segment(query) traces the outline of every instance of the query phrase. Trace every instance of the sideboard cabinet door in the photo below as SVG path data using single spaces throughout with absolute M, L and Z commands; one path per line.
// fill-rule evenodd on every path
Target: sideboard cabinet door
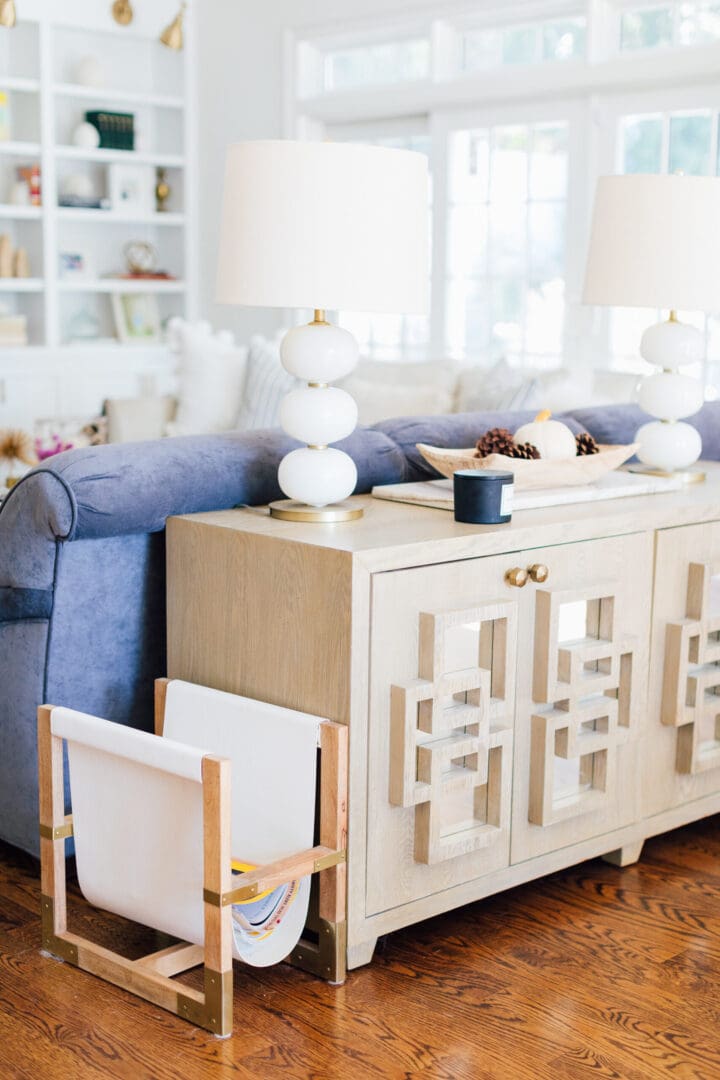
M 720 791 L 720 523 L 708 523 L 662 530 L 657 533 L 648 729 L 644 756 L 643 811 L 645 817 Z
M 652 574 L 652 535 L 641 533 L 524 552 L 526 565 L 542 564 L 544 581 L 524 591 L 530 604 L 520 623 L 513 797 L 512 862 L 517 863 L 613 830 L 637 820 L 640 811 L 639 750 L 646 698 Z
M 515 565 L 516 555 L 490 557 L 376 574 L 372 586 L 370 705 L 369 709 L 366 910 L 369 916 L 404 905 L 509 865 L 512 755 L 519 591 L 505 585 L 504 574 Z

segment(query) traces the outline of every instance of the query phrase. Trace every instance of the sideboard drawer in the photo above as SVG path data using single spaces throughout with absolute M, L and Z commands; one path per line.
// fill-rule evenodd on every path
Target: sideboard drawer
M 514 708 L 519 590 L 507 587 L 503 576 L 514 564 L 514 556 L 497 556 L 377 574 L 373 577 L 368 758 L 367 855 L 367 915 L 375 914 L 413 901 L 509 865 Z

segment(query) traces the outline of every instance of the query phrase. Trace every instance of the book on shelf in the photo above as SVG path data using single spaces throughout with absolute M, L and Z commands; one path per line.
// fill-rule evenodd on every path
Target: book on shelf
M 111 210 L 111 201 L 107 198 L 88 197 L 72 195 L 61 195 L 58 200 L 58 206 L 61 208 L 71 208 Z
M 27 319 L 25 315 L 0 315 L 0 347 L 26 346 L 28 344 Z
M 97 129 L 100 137 L 99 147 L 103 149 L 117 149 L 134 151 L 134 114 L 111 112 L 104 110 L 92 110 L 85 113 L 85 120 Z

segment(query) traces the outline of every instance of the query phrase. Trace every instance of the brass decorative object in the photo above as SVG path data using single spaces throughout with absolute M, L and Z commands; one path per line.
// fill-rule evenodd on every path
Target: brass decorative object
M 0 26 L 7 28 L 13 28 L 16 24 L 16 10 L 14 0 L 0 0 Z
M 183 26 L 184 13 L 186 8 L 186 3 L 182 3 L 179 13 L 163 32 L 160 36 L 161 43 L 171 49 L 178 51 L 182 50 L 184 45 Z
M 168 208 L 167 204 L 172 191 L 171 187 L 167 180 L 167 170 L 163 167 L 158 167 L 157 172 L 157 181 L 155 189 L 156 203 L 156 208 L 157 212 L 167 212 Z
M 112 13 L 113 17 L 117 23 L 123 26 L 127 26 L 133 21 L 134 13 L 130 0 L 114 0 L 112 7 Z

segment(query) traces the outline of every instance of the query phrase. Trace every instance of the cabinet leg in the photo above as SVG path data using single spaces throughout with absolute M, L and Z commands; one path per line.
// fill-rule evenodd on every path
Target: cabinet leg
M 356 944 L 348 948 L 347 953 L 347 965 L 348 969 L 352 969 L 369 964 L 372 961 L 378 938 L 374 937 Z
M 613 865 L 620 867 L 626 867 L 635 863 L 639 860 L 644 843 L 642 839 L 627 844 L 616 850 L 602 856 L 603 860 Z

